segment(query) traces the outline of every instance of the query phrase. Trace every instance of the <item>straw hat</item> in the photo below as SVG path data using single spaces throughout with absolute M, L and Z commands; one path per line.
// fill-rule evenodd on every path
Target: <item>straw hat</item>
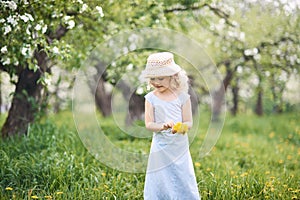
M 158 52 L 160 53 L 156 53 L 152 54 L 148 57 L 146 66 L 145 70 L 142 71 L 141 78 L 159 77 L 162 76 L 170 76 L 174 75 L 182 70 L 180 66 L 175 63 L 173 54 L 169 52 Z

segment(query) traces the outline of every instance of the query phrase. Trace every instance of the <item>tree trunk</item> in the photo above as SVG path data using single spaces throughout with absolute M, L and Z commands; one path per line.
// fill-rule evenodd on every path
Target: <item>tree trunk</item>
M 258 79 L 257 93 L 257 97 L 255 109 L 255 112 L 258 116 L 262 116 L 264 112 L 263 109 L 263 85 L 262 87 L 263 75 L 261 70 L 261 66 L 254 60 L 253 59 L 253 63 L 257 73 Z
M 104 77 L 101 77 L 98 82 L 97 87 L 95 91 L 95 100 L 97 107 L 100 111 L 104 117 L 110 116 L 112 113 L 111 101 L 112 99 L 112 94 L 109 90 L 109 93 L 105 87 L 105 82 L 103 78 Z
M 238 94 L 239 90 L 238 84 L 238 80 L 236 80 L 236 84 L 232 86 L 233 103 L 233 106 L 231 110 L 232 115 L 236 116 L 235 115 L 237 114 L 238 110 L 238 104 L 239 98 Z
M 27 67 L 21 71 L 18 81 L 16 85 L 16 89 L 13 98 L 10 110 L 9 111 L 8 116 L 3 126 L 1 131 L 2 133 L 2 137 L 6 137 L 14 135 L 18 135 L 27 134 L 27 130 L 30 123 L 33 122 L 35 115 L 38 111 L 42 88 L 42 85 L 37 82 L 41 76 L 41 72 L 38 70 L 35 72 L 31 70 Z
M 263 103 L 262 99 L 263 93 L 262 89 L 260 88 L 258 92 L 257 100 L 255 109 L 255 113 L 259 116 L 262 116 L 263 114 Z
M 134 91 L 131 96 L 129 100 L 129 109 L 126 118 L 126 125 L 132 125 L 132 123 L 136 120 L 143 120 L 144 118 L 145 105 L 144 102 L 145 101 L 143 96 L 139 95 L 137 95 Z
M 212 108 L 213 112 L 212 119 L 214 120 L 218 120 L 219 116 L 221 113 L 222 106 L 224 102 L 225 98 L 225 93 L 232 79 L 237 67 L 233 68 L 235 69 L 230 69 L 230 61 L 227 61 L 223 64 L 225 64 L 226 70 L 226 75 L 221 84 L 219 88 L 213 95 L 213 106 Z

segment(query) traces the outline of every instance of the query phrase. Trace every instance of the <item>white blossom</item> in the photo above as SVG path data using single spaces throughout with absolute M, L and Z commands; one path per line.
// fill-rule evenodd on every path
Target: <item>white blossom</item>
M 144 90 L 142 87 L 138 87 L 136 91 L 137 94 L 139 95 L 143 94 Z
M 97 10 L 100 16 L 100 17 L 104 17 L 104 15 L 103 10 L 101 6 L 96 6 L 96 10 Z
M 34 21 L 34 19 L 31 14 L 27 13 L 25 13 L 25 14 L 20 16 L 20 17 L 25 23 L 30 20 L 30 21 Z
M 58 54 L 59 52 L 59 51 L 58 47 L 54 46 L 52 49 L 53 53 Z
M 241 41 L 245 41 L 245 33 L 243 32 L 241 32 L 239 36 L 239 37 Z
M 31 14 L 27 13 L 24 14 L 28 17 L 30 21 L 34 21 L 34 19 Z
M 78 3 L 83 4 L 83 1 L 81 0 L 77 0 Z
M 255 54 L 254 57 L 255 60 L 260 60 L 261 59 L 261 55 L 259 54 Z
M 29 19 L 26 15 L 21 15 L 20 18 L 26 23 Z
M 64 20 L 67 21 L 68 21 L 72 18 L 69 16 L 64 16 Z
M 31 25 L 28 25 L 26 29 L 26 33 L 29 35 L 31 35 L 31 33 L 29 29 L 31 28 Z
M 133 68 L 133 64 L 131 62 L 126 68 L 127 71 L 131 71 Z
M 10 30 L 12 30 L 10 25 L 6 25 L 4 28 L 4 35 L 5 35 L 10 32 L 12 31 Z
M 13 1 L 8 1 L 7 3 L 9 8 L 14 11 L 17 9 L 17 4 Z
M 42 29 L 42 33 L 44 34 L 47 30 L 47 25 L 44 25 Z
M 22 48 L 21 50 L 21 54 L 25 56 L 31 56 L 32 52 L 29 44 L 25 44 Z
M 81 10 L 81 12 L 85 12 L 88 8 L 88 5 L 87 4 L 83 4 Z
M 42 26 L 39 24 L 38 23 L 35 27 L 35 31 L 36 30 L 38 31 L 42 29 Z
M 0 18 L 0 23 L 4 23 L 5 21 L 6 20 L 2 18 L 1 20 Z
M 9 65 L 11 63 L 10 58 L 6 58 L 5 60 L 1 59 L 3 65 Z M 3 61 L 4 61 L 4 62 L 3 63 Z
M 18 24 L 16 19 L 10 15 L 7 19 L 7 22 L 13 25 L 14 26 L 16 26 Z
M 70 29 L 74 28 L 75 26 L 75 22 L 72 20 L 70 20 L 66 23 L 68 24 L 67 28 Z
M 1 48 L 1 53 L 3 54 L 7 53 L 7 46 L 5 46 Z
M 22 47 L 21 54 L 25 56 L 29 55 L 28 54 L 29 49 L 26 47 Z

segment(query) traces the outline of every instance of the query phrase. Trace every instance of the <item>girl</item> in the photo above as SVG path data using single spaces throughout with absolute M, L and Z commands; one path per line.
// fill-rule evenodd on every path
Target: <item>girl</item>
M 154 87 L 154 90 L 145 96 L 145 124 L 147 129 L 153 131 L 153 135 L 148 163 L 144 189 L 144 200 L 172 200 L 176 199 L 181 200 L 185 199 L 190 200 L 200 199 L 192 161 L 189 149 L 188 135 L 178 128 L 178 124 L 191 128 L 193 124 L 190 97 L 187 92 L 188 90 L 188 79 L 184 71 L 174 61 L 173 54 L 168 52 L 154 53 L 148 57 L 146 67 L 141 76 L 149 79 L 150 85 Z

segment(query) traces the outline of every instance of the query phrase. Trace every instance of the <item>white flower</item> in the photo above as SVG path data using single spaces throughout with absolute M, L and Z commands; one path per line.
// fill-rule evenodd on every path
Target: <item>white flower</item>
M 20 18 L 26 23 L 29 19 L 26 15 L 21 15 Z
M 10 32 L 12 31 L 10 30 L 12 30 L 10 25 L 6 25 L 4 28 L 4 35 L 5 35 Z
M 88 5 L 87 4 L 83 4 L 81 10 L 81 12 L 83 12 L 87 10 L 88 9 Z
M 100 17 L 104 17 L 104 15 L 102 7 L 98 6 L 96 6 L 96 10 L 97 10 L 100 16 Z
M 3 60 L 0 61 L 4 61 L 3 64 L 4 65 L 9 65 L 11 63 L 10 58 L 6 58 L 6 60 L 1 59 Z
M 14 26 L 16 26 L 18 24 L 14 17 L 12 17 L 11 15 L 7 18 L 7 22 L 13 25 Z
M 29 29 L 31 28 L 31 25 L 28 25 L 26 29 L 26 33 L 29 35 L 31 35 L 31 33 Z
M 131 62 L 126 68 L 126 70 L 131 71 L 133 68 L 133 64 Z
M 8 1 L 7 3 L 9 8 L 14 11 L 15 10 L 17 9 L 17 4 L 13 1 Z
M 70 29 L 74 28 L 75 26 L 75 22 L 72 20 L 70 20 L 66 23 L 68 24 L 67 28 Z
M 42 26 L 39 24 L 38 23 L 35 27 L 35 30 L 39 31 L 40 29 L 41 31 Z
M 31 14 L 25 13 L 25 14 L 29 19 L 30 21 L 34 21 L 34 19 Z
M 52 50 L 54 52 L 52 53 L 58 54 L 59 52 L 59 51 L 58 47 L 54 46 Z
M 139 95 L 143 94 L 144 90 L 142 87 L 138 87 L 136 91 L 137 94 Z
M 239 36 L 239 37 L 241 41 L 245 41 L 245 33 L 243 32 L 241 32 Z
M 21 54 L 25 56 L 29 55 L 28 54 L 29 48 L 25 47 L 22 47 Z
M 47 30 L 47 25 L 44 25 L 42 29 L 42 33 L 44 34 Z
M 0 19 L 0 23 L 4 23 L 5 21 L 5 19 Z
M 83 4 L 83 1 L 81 0 L 77 0 L 78 3 Z
M 1 48 L 1 53 L 5 54 L 7 51 L 7 46 L 5 46 Z
M 26 44 L 22 47 L 21 54 L 25 56 L 30 56 L 32 53 L 31 49 L 29 44 Z
M 31 14 L 25 13 L 25 14 L 20 16 L 20 17 L 25 23 L 30 20 L 30 21 L 34 21 L 34 19 Z
M 72 18 L 69 16 L 64 16 L 64 20 L 67 21 L 68 21 Z

